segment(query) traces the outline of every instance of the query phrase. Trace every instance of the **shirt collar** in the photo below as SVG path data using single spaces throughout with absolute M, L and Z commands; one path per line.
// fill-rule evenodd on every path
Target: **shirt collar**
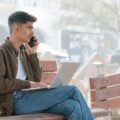
M 9 38 L 8 36 L 5 40 L 5 43 L 3 45 L 7 46 L 10 51 L 14 54 L 18 56 L 18 49 L 15 48 L 9 39 Z

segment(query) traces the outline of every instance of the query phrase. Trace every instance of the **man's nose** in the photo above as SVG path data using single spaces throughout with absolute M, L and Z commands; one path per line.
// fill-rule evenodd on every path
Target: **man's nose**
M 31 32 L 31 36 L 34 36 L 34 32 L 32 30 Z

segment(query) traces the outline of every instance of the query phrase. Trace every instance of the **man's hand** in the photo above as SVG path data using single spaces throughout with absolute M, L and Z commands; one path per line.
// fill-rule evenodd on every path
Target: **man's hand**
M 30 86 L 31 84 L 30 88 L 40 87 L 41 88 L 50 88 L 50 85 L 43 83 L 41 83 L 30 81 Z
M 27 43 L 25 43 L 26 49 L 28 50 L 29 54 L 33 54 L 36 53 L 37 47 L 38 49 L 39 42 L 37 42 L 39 41 L 35 42 L 35 46 L 33 47 L 29 47 L 31 46 Z

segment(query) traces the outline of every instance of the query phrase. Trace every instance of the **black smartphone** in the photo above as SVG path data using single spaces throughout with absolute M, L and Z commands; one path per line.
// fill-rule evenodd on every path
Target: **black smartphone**
M 34 47 L 36 42 L 37 42 L 37 40 L 34 36 L 32 37 L 31 37 L 29 42 L 27 43 L 31 46 L 29 47 Z

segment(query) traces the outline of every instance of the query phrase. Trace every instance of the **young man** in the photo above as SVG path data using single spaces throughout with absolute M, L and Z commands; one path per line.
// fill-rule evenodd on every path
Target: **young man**
M 37 86 L 47 87 L 47 85 L 42 84 L 38 83 L 41 79 L 42 69 L 37 58 L 36 50 L 38 45 L 38 42 L 36 42 L 34 47 L 30 47 L 28 43 L 29 39 L 34 35 L 33 28 L 33 24 L 36 20 L 36 18 L 27 13 L 21 11 L 17 11 L 9 16 L 8 21 L 10 32 L 10 37 L 5 40 L 5 43 L 0 46 L 0 116 L 11 115 L 13 112 L 18 115 L 24 114 L 37 113 L 41 112 L 54 113 L 61 114 L 65 115 L 66 119 L 69 120 L 93 120 L 93 118 L 91 113 L 86 103 L 79 90 L 74 86 L 65 86 L 52 89 L 46 89 L 31 91 L 20 91 L 23 89 L 32 87 Z

